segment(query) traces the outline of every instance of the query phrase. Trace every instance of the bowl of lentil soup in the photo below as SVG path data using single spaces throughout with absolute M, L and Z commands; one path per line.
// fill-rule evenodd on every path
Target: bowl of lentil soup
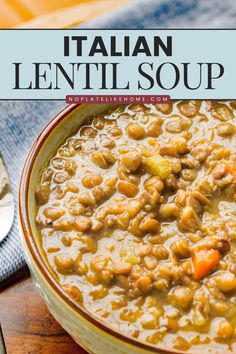
M 19 203 L 20 221 L 26 258 L 33 276 L 52 314 L 80 345 L 92 353 L 110 352 L 127 353 L 206 352 L 217 353 L 236 352 L 236 243 L 236 145 L 235 141 L 236 123 L 236 101 L 174 101 L 169 104 L 145 105 L 71 105 L 56 117 L 44 130 L 35 143 L 28 157 L 22 174 Z

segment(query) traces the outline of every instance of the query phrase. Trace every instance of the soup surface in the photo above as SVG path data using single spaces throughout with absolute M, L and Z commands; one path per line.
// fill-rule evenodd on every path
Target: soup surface
M 72 298 L 110 326 L 132 337 L 149 343 L 191 352 L 208 351 L 222 353 L 228 351 L 236 352 L 236 143 L 235 139 L 236 125 L 236 101 L 179 101 L 161 105 L 125 105 L 117 106 L 101 115 L 90 117 L 60 147 L 50 159 L 43 171 L 35 192 L 37 207 L 36 220 L 44 251 L 53 272 L 61 286 Z

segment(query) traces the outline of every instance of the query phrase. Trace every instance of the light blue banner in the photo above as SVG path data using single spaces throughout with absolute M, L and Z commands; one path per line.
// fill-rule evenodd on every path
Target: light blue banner
M 236 99 L 236 30 L 89 30 L 69 29 L 67 30 L 0 30 L 1 55 L 0 60 L 0 99 L 65 99 L 66 95 L 170 95 L 172 99 Z

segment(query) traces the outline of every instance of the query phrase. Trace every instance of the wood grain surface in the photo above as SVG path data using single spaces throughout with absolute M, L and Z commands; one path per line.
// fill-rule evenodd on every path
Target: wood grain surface
M 6 347 L 8 354 L 85 354 L 87 353 L 75 343 L 72 339 L 52 317 L 43 301 L 37 292 L 31 279 L 27 268 L 25 268 L 5 282 L 0 284 L 0 320 Z

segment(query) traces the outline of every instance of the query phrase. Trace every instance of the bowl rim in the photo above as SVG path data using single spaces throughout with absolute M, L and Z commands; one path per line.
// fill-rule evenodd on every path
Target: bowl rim
M 97 316 L 96 316 L 91 312 L 74 301 L 59 284 L 51 273 L 42 257 L 40 252 L 36 244 L 30 224 L 28 209 L 28 195 L 31 173 L 37 156 L 41 148 L 54 128 L 65 118 L 79 107 L 82 108 L 88 104 L 71 104 L 67 106 L 60 112 L 48 123 L 35 140 L 28 154 L 24 164 L 20 180 L 19 189 L 18 200 L 19 222 L 22 229 L 22 237 L 31 256 L 42 276 L 58 295 L 74 310 L 91 324 L 119 340 L 140 348 L 162 354 L 181 354 L 181 351 L 174 349 L 166 349 L 150 343 L 147 343 L 141 340 L 137 340 L 114 328 L 115 327 L 110 327 Z

